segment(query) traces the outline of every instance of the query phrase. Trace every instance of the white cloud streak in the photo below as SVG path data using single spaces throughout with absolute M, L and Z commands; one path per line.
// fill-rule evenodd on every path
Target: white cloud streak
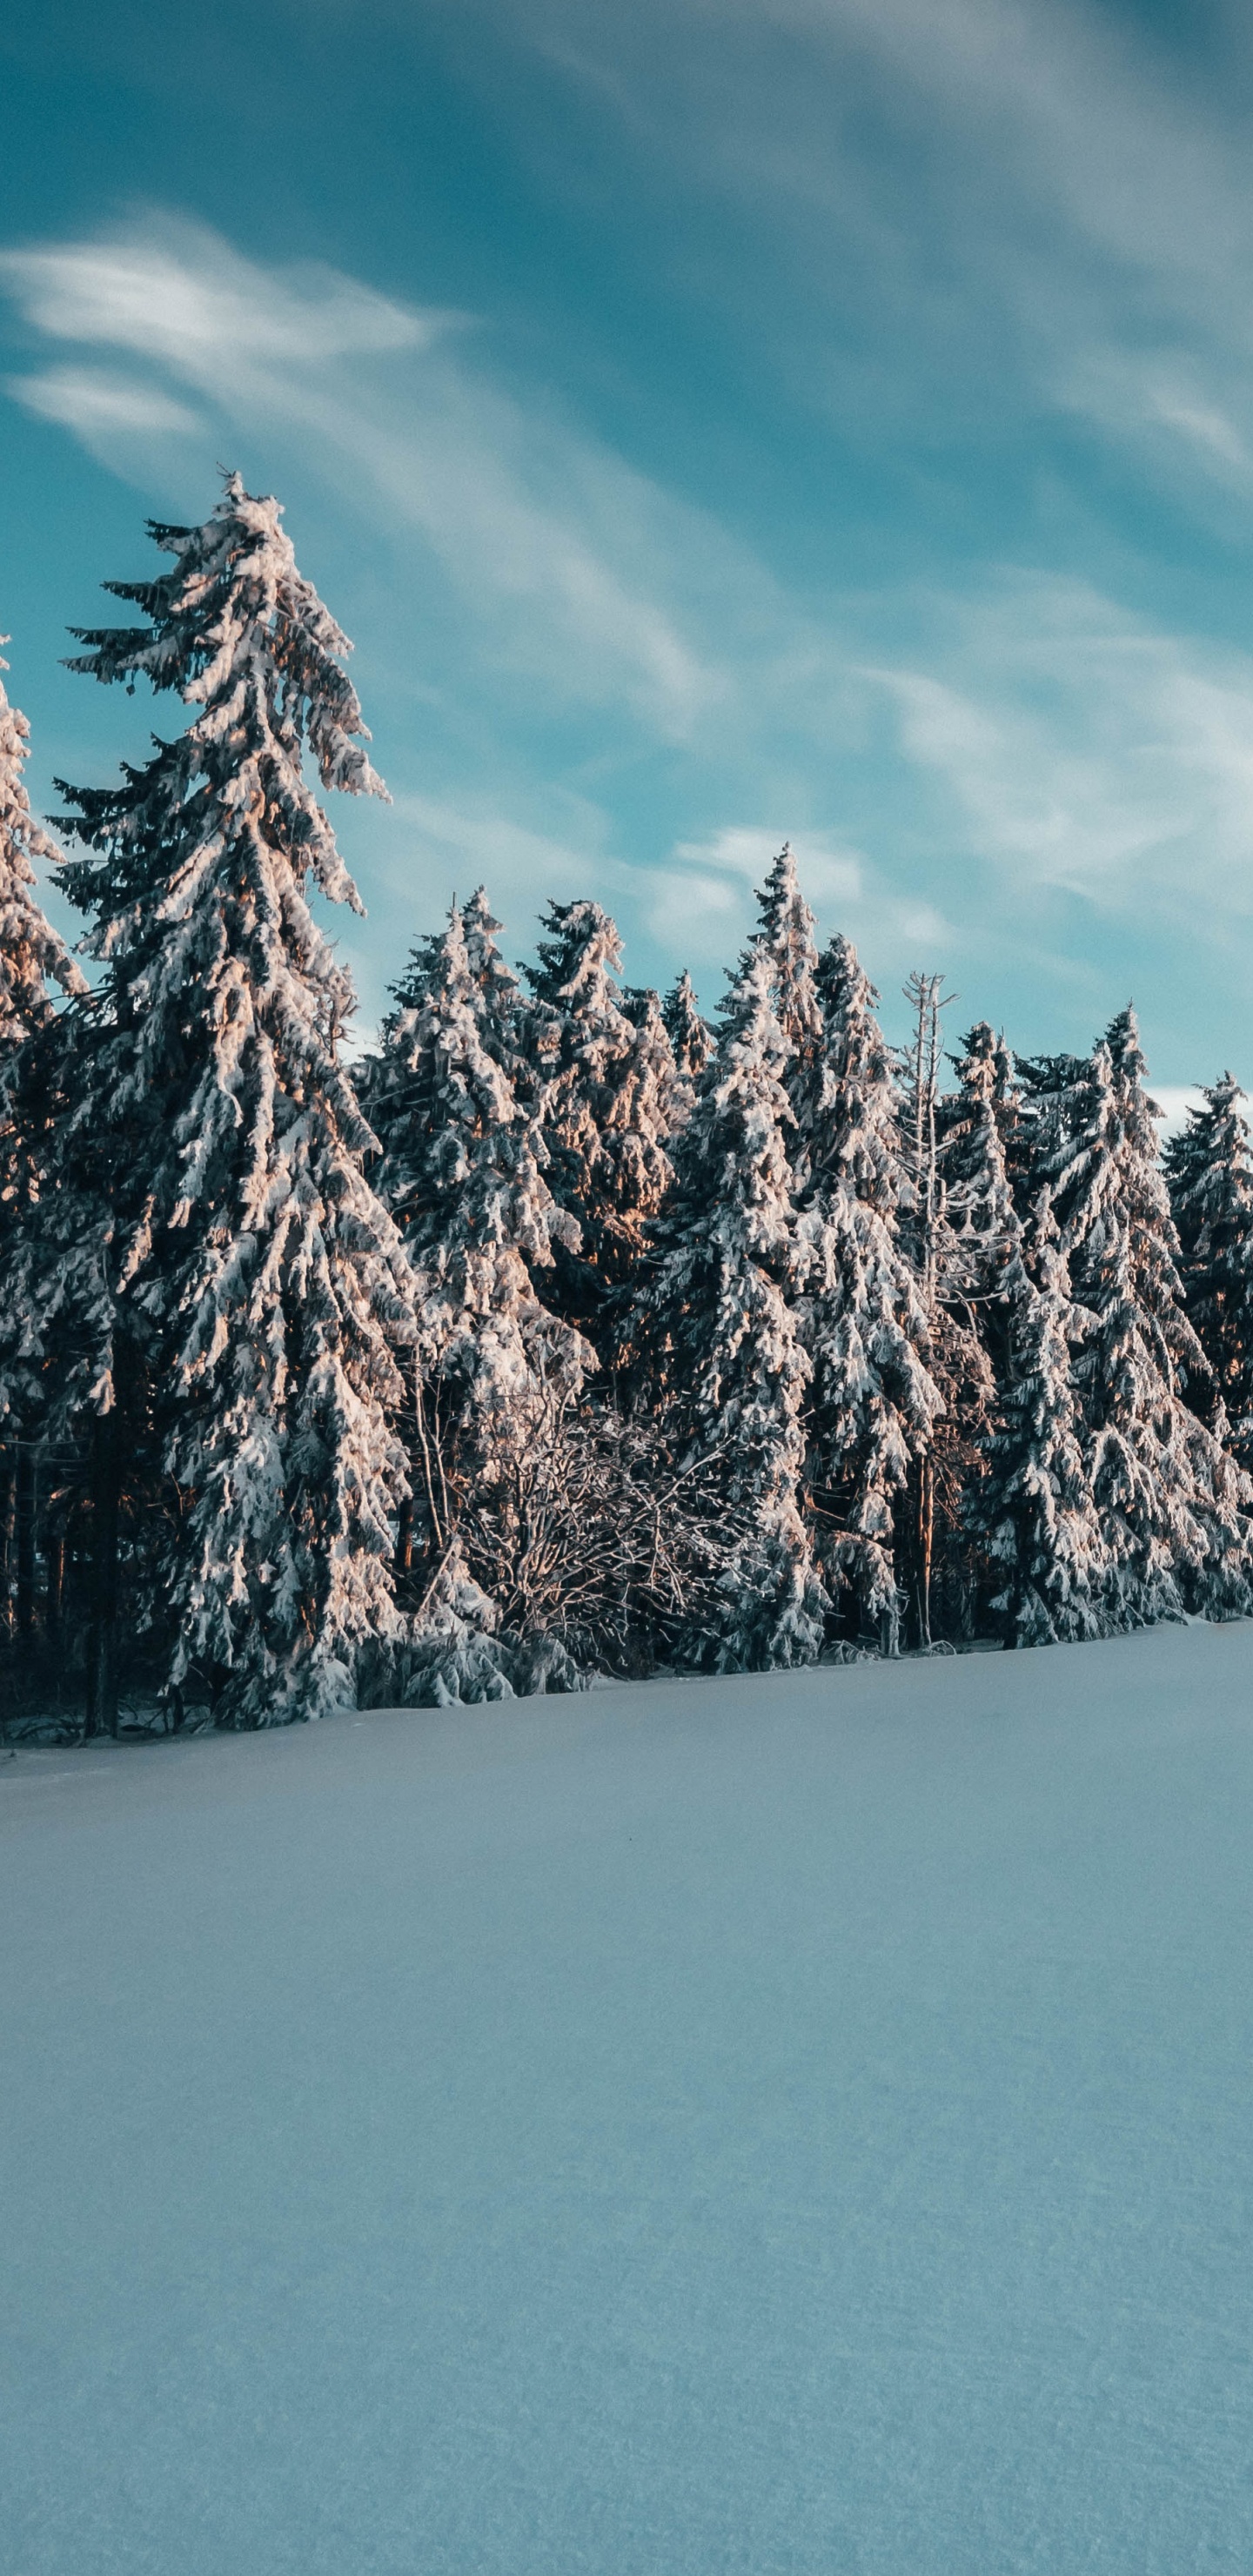
M 636 871 L 639 893 L 651 931 L 664 946 L 702 966 L 733 955 L 757 923 L 752 890 L 761 885 L 786 833 L 764 826 L 728 825 L 702 842 L 678 842 L 664 868 Z M 840 928 L 893 971 L 900 961 L 912 962 L 918 954 L 942 954 L 952 945 L 954 931 L 935 906 L 917 899 L 902 899 L 883 884 L 865 854 L 824 835 L 808 833 L 791 836 L 800 879 L 818 920 L 820 939 Z
M 625 697 L 651 726 L 682 740 L 726 682 L 688 635 L 670 567 L 723 552 L 717 533 L 538 403 L 529 410 L 465 355 L 465 317 L 403 308 L 332 270 L 266 271 L 206 229 L 165 217 L 121 237 L 2 254 L 0 268 L 29 323 L 49 337 L 108 348 L 165 368 L 177 386 L 236 422 L 288 435 L 353 499 L 422 536 L 469 607 L 491 629 L 494 654 L 543 675 L 563 695 L 594 703 Z M 19 399 L 76 430 L 98 451 L 107 431 L 187 427 L 186 406 L 169 396 L 164 420 L 148 385 L 67 370 L 17 383 Z
M 676 193 L 715 195 L 738 210 L 761 282 L 755 289 L 741 261 L 701 274 L 709 294 L 733 294 L 804 400 L 826 400 L 845 420 L 913 412 L 919 384 L 926 386 L 925 438 L 1014 410 L 1083 412 L 1091 427 L 1188 499 L 1197 478 L 1242 475 L 1253 444 L 1253 202 L 1248 191 L 1247 34 L 1231 19 L 1235 80 L 1185 78 L 1161 31 L 1061 0 L 768 0 L 636 0 L 494 0 L 494 8 L 618 127 L 623 143 Z M 842 341 L 842 324 L 858 312 L 870 318 L 874 355 L 863 365 Z M 1167 390 L 1172 376 L 1190 382 L 1182 398 Z
M 927 639 L 908 655 L 867 650 L 865 601 L 800 605 L 740 543 L 571 424 L 548 400 L 493 373 L 490 332 L 459 315 L 402 307 L 334 271 L 269 271 L 202 229 L 156 218 L 123 236 L 4 254 L 0 268 L 35 331 L 108 362 L 65 361 L 20 380 L 18 398 L 104 455 L 124 459 L 136 438 L 187 439 L 200 422 L 208 454 L 221 453 L 224 422 L 311 460 L 344 502 L 414 549 L 406 579 L 421 581 L 421 552 L 440 565 L 473 643 L 461 668 L 521 677 L 556 712 L 588 706 L 650 747 L 676 745 L 704 764 L 703 821 L 658 867 L 613 859 L 607 819 L 588 802 L 571 836 L 504 820 L 501 784 L 411 805 L 416 872 L 432 884 L 485 876 L 511 908 L 595 882 L 631 901 L 670 953 L 725 959 L 751 924 L 748 887 L 790 829 L 821 909 L 891 960 L 997 934 L 983 891 L 999 875 L 1004 937 L 1020 890 L 1059 890 L 1115 911 L 1207 928 L 1194 903 L 1252 911 L 1253 665 L 1135 620 L 1091 587 L 1037 575 L 981 579 L 969 594 L 902 603 Z M 1154 415 L 1158 432 L 1241 476 L 1246 458 L 1240 425 L 1210 400 L 1201 372 L 1141 361 L 1105 367 L 1101 400 Z M 891 711 L 898 765 L 894 814 L 909 817 L 900 856 L 889 819 L 843 823 L 840 754 L 868 697 Z M 943 869 L 937 855 L 958 850 L 979 863 Z M 776 812 L 772 830 L 727 818 Z M 893 28 L 916 23 L 891 0 Z
M 9 380 L 8 390 L 34 415 L 69 428 L 91 445 L 119 435 L 186 436 L 201 427 L 198 415 L 159 388 L 135 379 L 83 368 L 61 367 L 33 376 Z
M 1022 576 L 1006 578 L 996 593 L 949 607 L 944 679 L 901 665 L 867 670 L 897 707 L 902 750 L 943 782 L 956 801 L 970 845 L 1019 885 L 1080 894 L 1104 909 L 1187 921 L 1192 933 L 1221 939 L 1234 916 L 1253 916 L 1253 659 L 1152 630 L 1080 583 Z
M 0 253 L 0 266 L 33 324 L 51 338 L 125 348 L 166 363 L 208 392 L 246 361 L 305 367 L 336 358 L 427 346 L 457 317 L 407 309 L 326 267 L 311 266 L 275 273 L 243 259 L 206 229 L 165 217 L 158 224 L 112 239 Z

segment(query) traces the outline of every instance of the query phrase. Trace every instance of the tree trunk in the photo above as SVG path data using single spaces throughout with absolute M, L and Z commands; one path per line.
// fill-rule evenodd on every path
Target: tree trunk
M 400 1503 L 397 1519 L 397 1531 L 394 1562 L 394 1570 L 398 1580 L 408 1577 L 412 1569 L 413 1553 L 413 1511 L 412 1496 L 406 1495 Z
M 18 1449 L 16 1469 L 16 1617 L 19 1637 L 28 1641 L 35 1629 L 37 1493 L 36 1458 L 30 1446 L 24 1442 Z
M 63 1599 L 66 1544 L 64 1533 L 47 1536 L 45 1543 L 46 1587 L 45 1622 L 48 1636 L 55 1639 L 60 1633 Z
M 89 1634 L 85 1726 L 85 1736 L 93 1737 L 107 1731 L 116 1738 L 118 1730 L 118 1538 L 122 1441 L 117 1407 L 94 1417 L 91 1439 L 92 1614 Z
M 935 1484 L 933 1463 L 928 1453 L 917 1460 L 913 1478 L 909 1522 L 909 1565 L 912 1620 L 916 1645 L 923 1650 L 931 1645 L 931 1591 L 934 1542 Z
M 925 1648 L 931 1645 L 931 1588 L 934 1539 L 935 1483 L 931 1457 L 928 1453 L 921 1461 L 919 1531 L 919 1596 L 920 1642 Z
M 12 1639 L 14 1626 L 12 1586 L 14 1546 L 15 1481 L 13 1448 L 8 1446 L 0 1459 L 0 1636 L 7 1641 Z

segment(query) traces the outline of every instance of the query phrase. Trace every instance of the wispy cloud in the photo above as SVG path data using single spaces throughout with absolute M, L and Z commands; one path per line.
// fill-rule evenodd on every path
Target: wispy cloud
M 593 883 L 606 885 L 630 872 L 617 867 L 605 843 L 603 817 L 586 804 L 570 817 L 575 828 L 568 837 L 536 828 L 501 810 L 483 796 L 455 801 L 405 793 L 395 799 L 394 810 L 400 829 L 388 871 L 395 887 L 406 892 L 435 883 L 464 898 L 480 884 L 509 921 L 511 942 L 525 941 L 543 902 L 585 895 Z
M 177 392 L 161 396 L 149 383 L 62 369 L 17 383 L 18 398 L 76 431 L 98 452 L 109 432 L 188 428 L 183 393 L 194 391 L 206 420 L 226 418 L 292 441 L 357 509 L 364 504 L 426 540 L 498 659 L 512 660 L 578 701 L 626 697 L 649 726 L 680 740 L 725 686 L 673 597 L 676 565 L 687 579 L 718 550 L 718 534 L 562 419 L 550 402 L 520 400 L 467 352 L 465 316 L 407 309 L 328 269 L 273 272 L 243 258 L 216 234 L 174 218 L 157 217 L 127 235 L 2 254 L 0 269 L 31 325 L 50 338 L 122 351 L 165 369 Z
M 521 43 L 542 53 L 645 168 L 680 199 L 716 195 L 734 214 L 745 255 L 701 268 L 702 290 L 736 306 L 737 322 L 769 347 L 797 399 L 828 404 L 846 430 L 910 418 L 924 445 L 1061 405 L 1162 478 L 1174 468 L 1186 502 L 1200 466 L 1226 473 L 1253 448 L 1253 213 L 1241 103 L 1247 92 L 1247 41 L 1238 14 L 1205 24 L 1218 61 L 1207 83 L 1173 48 L 1190 22 L 1128 17 L 1065 0 L 725 0 L 537 0 L 492 0 Z M 692 257 L 683 225 L 671 228 L 683 259 Z M 918 385 L 926 385 L 925 419 L 916 419 Z M 1233 78 L 1221 77 L 1225 33 Z
M 1006 577 L 989 595 L 945 604 L 944 676 L 901 665 L 868 671 L 897 706 L 905 756 L 943 781 L 957 801 L 971 846 L 1022 887 L 1064 889 L 1108 910 L 1184 920 L 1194 934 L 1224 937 L 1233 915 L 1253 914 L 1253 659 L 1155 630 L 1080 583 L 1039 576 Z
M 971 566 L 949 589 L 883 583 L 872 596 L 789 588 L 748 545 L 583 430 L 544 387 L 525 384 L 503 366 L 489 322 L 391 300 L 332 270 L 267 269 L 202 228 L 157 216 L 123 234 L 5 254 L 0 269 L 33 332 L 66 354 L 18 382 L 18 399 L 126 470 L 135 441 L 202 442 L 206 476 L 239 431 L 283 468 L 295 457 L 386 545 L 395 600 L 435 596 L 412 694 L 488 710 L 422 797 L 401 793 L 378 866 L 420 921 L 436 918 L 451 889 L 483 876 L 510 920 L 528 925 L 543 896 L 597 887 L 643 925 L 656 953 L 711 964 L 732 955 L 753 919 L 749 887 L 790 832 L 820 914 L 852 932 L 884 975 L 920 956 L 1009 953 L 1025 895 L 1058 891 L 1110 917 L 1166 921 L 1204 939 L 1221 903 L 1228 919 L 1252 911 L 1253 663 L 1126 612 L 1094 582 Z M 1100 357 L 1077 401 L 1126 413 L 1231 478 L 1246 471 L 1242 418 L 1210 395 L 1204 369 L 1167 356 Z M 655 783 L 629 833 L 597 769 L 647 760 L 683 786 L 679 837 Z M 501 748 L 519 709 L 527 722 L 585 720 L 558 789 L 545 753 Z M 883 51 L 888 38 L 843 0 L 832 0 L 834 36 Z M 817 44 L 813 13 L 779 3 L 777 20 Z M 797 157 L 820 185 L 814 133 L 802 128 Z M 918 20 L 887 0 L 894 46 Z M 986 19 L 974 0 L 954 26 Z
M 208 229 L 166 215 L 120 236 L 0 253 L 0 274 L 7 276 L 33 324 L 52 338 L 124 348 L 165 362 L 212 393 L 219 389 L 224 370 L 315 365 L 334 358 L 429 345 L 455 316 L 407 309 L 329 268 L 312 265 L 270 271 L 244 259 Z
M 703 842 L 678 842 L 665 867 L 635 872 L 648 923 L 661 944 L 701 966 L 733 955 L 757 922 L 751 891 L 761 885 L 786 833 L 763 826 L 726 825 Z M 801 883 L 817 917 L 820 938 L 839 928 L 873 953 L 885 973 L 918 953 L 942 954 L 953 944 L 953 929 L 933 904 L 893 893 L 863 853 L 822 834 L 804 833 L 791 837 Z
M 160 388 L 136 379 L 84 368 L 60 367 L 35 375 L 10 379 L 8 390 L 34 415 L 71 429 L 93 448 L 118 436 L 186 436 L 201 427 L 199 416 Z

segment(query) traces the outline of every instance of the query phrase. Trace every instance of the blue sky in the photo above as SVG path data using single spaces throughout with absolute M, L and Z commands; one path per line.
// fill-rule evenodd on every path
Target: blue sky
M 300 561 L 346 628 L 392 807 L 335 810 L 370 916 L 341 926 L 369 1024 L 413 934 L 483 877 L 521 955 L 544 896 L 596 892 L 622 923 L 631 978 L 658 982 L 689 961 L 709 1005 L 750 918 L 752 880 L 788 834 L 822 922 L 856 937 L 893 1021 L 904 972 L 934 966 L 1024 1049 L 1080 1045 L 1134 994 L 1158 1084 L 1171 1091 L 1230 1065 L 1253 1082 L 1253 18 L 1236 6 L 1088 8 L 982 0 L 263 0 L 190 14 L 146 0 L 51 0 L 0 31 L 6 138 L 0 189 L 0 627 L 12 630 L 10 692 L 32 718 L 36 802 L 142 749 L 152 709 L 61 671 L 65 626 L 100 616 L 99 581 L 145 569 L 144 514 L 206 516 L 221 461 L 283 498 Z

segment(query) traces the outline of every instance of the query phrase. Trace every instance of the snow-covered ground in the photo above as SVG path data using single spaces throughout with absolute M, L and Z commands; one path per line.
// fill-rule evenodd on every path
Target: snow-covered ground
M 586 1699 L 343 1720 L 279 1736 L 21 1756 L 0 1763 L 1 2561 L 23 2576 L 917 2576 L 1238 2571 L 1253 2567 L 1253 1627 L 1165 1631 L 1099 1647 L 603 1692 Z

